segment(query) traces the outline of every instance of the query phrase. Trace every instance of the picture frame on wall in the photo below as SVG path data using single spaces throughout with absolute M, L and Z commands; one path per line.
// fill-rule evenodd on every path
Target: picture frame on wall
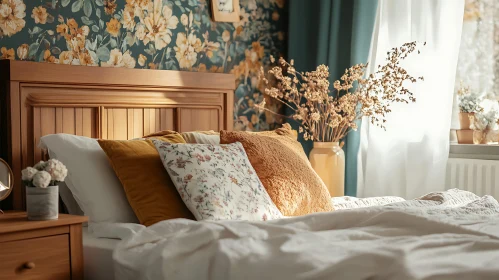
M 212 4 L 212 10 L 213 20 L 216 22 L 240 22 L 240 11 L 239 0 L 211 0 Z

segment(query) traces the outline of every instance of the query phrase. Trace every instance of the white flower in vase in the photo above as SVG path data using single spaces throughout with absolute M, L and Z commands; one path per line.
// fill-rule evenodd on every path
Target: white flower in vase
M 25 181 L 31 181 L 33 178 L 35 174 L 39 172 L 38 170 L 32 167 L 27 167 L 26 169 L 22 170 L 21 175 L 22 173 L 22 180 Z
M 49 185 L 51 181 L 51 176 L 48 172 L 44 171 L 38 171 L 33 177 L 33 185 L 36 187 L 43 188 L 47 188 Z
M 50 159 L 50 160 L 46 162 L 45 169 L 45 171 L 49 173 L 51 176 L 52 180 L 60 182 L 64 181 L 67 175 L 67 169 L 62 162 L 59 161 L 55 159 Z
M 38 171 L 42 171 L 45 170 L 46 164 L 46 162 L 42 161 L 39 162 L 32 167 L 38 170 Z
M 38 162 L 34 167 L 29 167 L 22 171 L 23 181 L 26 188 L 26 207 L 28 220 L 52 220 L 58 218 L 58 205 L 59 189 L 56 182 L 63 182 L 67 174 L 67 168 L 59 160 L 51 159 L 45 162 L 43 161 Z

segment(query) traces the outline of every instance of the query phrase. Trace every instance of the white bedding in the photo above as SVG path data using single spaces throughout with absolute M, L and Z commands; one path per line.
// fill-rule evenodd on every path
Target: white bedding
M 107 280 L 114 279 L 113 259 L 112 257 L 113 251 L 120 241 L 119 239 L 97 238 L 89 232 L 87 227 L 83 227 L 83 244 L 84 266 L 84 278 L 90 280 Z
M 264 222 L 199 222 L 180 219 L 161 222 L 146 228 L 125 229 L 129 236 L 119 244 L 113 255 L 118 279 L 341 279 L 499 279 L 499 203 L 490 196 L 480 198 L 468 192 L 452 190 L 442 193 L 434 193 L 417 200 L 396 202 L 382 207 L 366 207 Z
M 400 197 L 391 196 L 379 197 L 359 198 L 347 196 L 337 197 L 330 198 L 334 206 L 335 210 L 344 210 L 358 208 L 387 205 L 392 203 L 405 201 L 406 200 Z

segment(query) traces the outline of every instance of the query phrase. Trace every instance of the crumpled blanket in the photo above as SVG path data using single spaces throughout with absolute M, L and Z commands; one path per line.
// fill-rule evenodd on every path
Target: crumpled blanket
M 469 192 L 454 189 L 444 192 L 432 193 L 417 199 L 390 203 L 384 206 L 364 207 L 263 222 L 221 221 L 205 221 L 199 222 L 181 219 L 160 222 L 149 227 L 136 230 L 120 243 L 114 253 L 116 279 L 330 279 L 499 279 L 499 203 L 490 196 L 479 197 Z

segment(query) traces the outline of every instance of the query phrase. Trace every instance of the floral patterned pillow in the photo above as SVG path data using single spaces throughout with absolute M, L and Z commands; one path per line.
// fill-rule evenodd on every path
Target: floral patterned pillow
M 164 166 L 169 174 L 181 197 L 188 208 L 198 220 L 240 220 L 263 221 L 283 217 L 269 196 L 250 163 L 241 143 L 236 143 L 224 145 L 198 144 L 174 144 L 157 140 L 152 140 L 158 151 Z

